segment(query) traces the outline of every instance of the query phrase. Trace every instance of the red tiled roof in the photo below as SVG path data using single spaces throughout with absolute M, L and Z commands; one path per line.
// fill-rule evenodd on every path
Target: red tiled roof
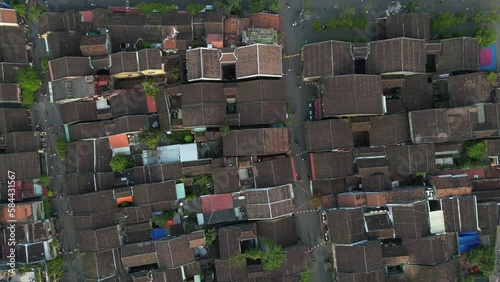
M 93 12 L 91 11 L 80 11 L 80 13 L 82 17 L 82 21 L 85 23 L 91 23 L 93 20 Z
M 108 137 L 110 146 L 112 149 L 117 148 L 128 147 L 129 145 L 127 134 L 119 134 L 117 135 L 113 135 Z
M 217 211 L 222 210 L 229 209 L 233 208 L 233 199 L 231 194 L 222 194 L 218 195 L 212 195 L 204 197 L 201 198 L 201 202 L 202 208 L 203 213 L 208 213 Z
M 258 14 L 253 14 L 249 17 L 251 21 L 252 26 L 256 28 L 272 28 L 279 31 L 280 29 L 280 16 L 276 14 L 264 13 L 256 13 Z
M 165 50 L 173 50 L 177 48 L 176 39 L 175 39 L 169 38 L 171 39 L 166 39 L 163 43 L 162 49 L 163 48 Z
M 0 22 L 5 23 L 17 24 L 17 14 L 15 10 L 11 9 L 0 9 Z
M 157 112 L 156 102 L 155 97 L 146 97 L 147 106 L 148 110 L 149 113 L 153 113 Z
M 206 42 L 212 44 L 213 48 L 223 48 L 223 35 L 221 34 L 208 34 L 206 37 Z

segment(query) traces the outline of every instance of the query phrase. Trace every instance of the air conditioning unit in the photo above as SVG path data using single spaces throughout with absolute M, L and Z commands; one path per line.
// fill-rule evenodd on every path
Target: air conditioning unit
M 94 77 L 92 76 L 85 76 L 85 82 L 88 83 L 93 83 L 94 81 Z

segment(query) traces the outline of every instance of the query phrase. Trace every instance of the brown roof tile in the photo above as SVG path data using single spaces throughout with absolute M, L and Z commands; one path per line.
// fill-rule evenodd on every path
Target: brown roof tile
M 410 129 L 408 120 L 408 116 L 405 112 L 404 114 L 400 114 L 388 115 L 377 117 L 372 117 L 370 121 L 371 121 L 371 128 L 369 132 L 370 146 L 389 145 L 395 145 L 411 141 L 410 133 Z
M 441 40 L 442 46 L 441 53 L 437 56 L 436 61 L 437 71 L 442 72 L 464 70 L 479 70 L 480 63 L 479 60 L 479 52 L 480 48 L 475 38 L 461 37 L 451 39 Z
M 100 279 L 115 275 L 117 271 L 116 266 L 115 259 L 119 256 L 118 249 L 114 249 L 101 252 L 93 253 L 95 252 L 86 253 L 86 255 L 82 256 L 84 267 L 86 277 L 92 279 Z
M 429 219 L 427 215 L 428 211 L 427 202 L 420 202 L 422 203 L 411 204 L 413 205 L 392 206 L 391 208 L 393 221 L 396 237 L 403 238 L 416 238 L 423 237 L 429 235 L 430 231 Z
M 80 42 L 80 49 L 83 56 L 102 56 L 107 55 L 110 48 L 110 45 L 108 48 L 108 35 L 102 34 L 103 35 L 83 36 Z
M 246 46 L 237 48 L 234 52 L 237 59 L 236 66 L 236 75 L 238 79 L 255 76 L 265 76 L 282 77 L 282 61 L 281 46 L 273 45 L 253 44 L 255 45 Z
M 0 22 L 2 23 L 13 24 L 17 24 L 17 12 L 13 9 L 7 9 L 1 8 L 0 11 Z
M 284 85 L 283 80 L 253 80 L 255 81 L 240 82 L 238 85 L 236 98 L 237 108 L 240 118 L 240 125 L 249 125 L 264 124 L 281 123 L 285 121 L 286 117 L 286 109 Z
M 325 120 L 305 123 L 305 134 L 307 146 L 307 150 L 312 152 L 323 151 L 330 151 L 334 149 L 347 148 L 354 146 L 352 135 L 352 130 L 351 126 L 347 120 L 335 119 L 328 120 Z
M 453 233 L 446 234 L 421 238 L 404 240 L 404 244 L 408 250 L 409 260 L 410 264 L 427 265 L 435 265 L 444 262 L 458 254 L 456 238 Z
M 231 193 L 240 191 L 240 186 L 238 172 L 238 168 L 234 166 L 233 167 L 215 168 L 212 171 L 212 175 L 214 183 L 214 194 L 220 194 Z
M 95 101 L 90 101 L 86 102 L 74 102 L 64 103 L 60 105 L 61 117 L 64 124 L 70 124 L 76 122 L 92 121 L 97 119 L 97 110 Z
M 38 139 L 34 132 L 30 131 L 24 132 L 15 132 L 7 133 L 6 138 L 6 143 L 5 152 L 8 153 L 26 152 L 33 151 L 37 151 L 39 147 Z
M 279 31 L 280 29 L 280 17 L 278 14 L 274 14 L 261 12 L 262 13 L 251 14 L 249 17 L 251 22 L 251 26 L 255 28 L 272 28 Z
M 372 175 L 364 177 L 361 177 L 362 186 L 362 190 L 365 192 L 376 192 L 388 190 L 392 188 L 391 178 L 389 174 L 381 174 L 377 175 Z
M 291 184 L 276 187 L 259 189 L 249 189 L 245 190 L 245 199 L 247 218 L 251 220 L 262 219 L 271 219 L 291 214 L 296 210 L 293 201 L 293 195 Z
M 477 211 L 476 200 L 474 196 L 462 196 L 458 197 L 442 199 L 442 206 L 445 222 L 445 228 L 447 232 L 472 231 L 476 231 L 478 226 L 477 217 Z
M 49 61 L 49 67 L 51 79 L 52 81 L 67 77 L 74 76 L 83 76 L 92 75 L 93 71 L 90 66 L 88 57 L 65 57 Z
M 3 103 L 21 103 L 21 92 L 18 84 L 14 83 L 0 83 L 0 102 Z
M 331 237 L 332 235 L 331 241 L 336 244 L 350 244 L 358 242 L 366 239 L 365 228 L 365 221 L 362 207 L 353 209 L 347 209 L 331 210 L 327 211 L 328 225 Z M 346 228 L 339 228 L 339 226 L 343 226 Z
M 266 161 L 262 161 L 255 163 L 254 169 L 255 185 L 260 188 L 271 187 L 282 185 L 294 182 L 293 170 L 293 159 L 289 158 L 283 158 Z
M 111 157 L 111 151 L 108 140 L 106 137 L 105 139 L 89 140 L 74 142 L 68 144 L 68 155 L 66 159 L 66 168 L 67 172 L 102 172 L 111 171 L 109 164 Z
M 428 76 L 425 74 L 414 74 L 412 75 L 406 75 L 404 81 L 404 85 L 402 90 L 401 99 L 404 108 L 408 111 L 422 110 L 429 109 L 433 107 L 433 95 L 431 89 L 431 85 L 428 81 Z
M 385 40 L 370 42 L 370 52 L 366 62 L 366 74 L 379 74 L 404 71 L 405 72 L 414 72 L 425 73 L 426 55 L 424 47 L 424 40 L 405 38 L 397 38 Z
M 382 100 L 383 96 L 380 76 L 364 75 L 346 75 L 342 76 L 333 76 L 324 79 L 323 106 L 323 112 L 325 117 L 348 115 L 379 115 L 384 113 L 383 110 Z
M 430 282 L 453 281 L 460 281 L 460 267 L 457 260 L 451 260 L 449 261 L 438 265 L 432 266 L 428 266 L 416 265 L 410 264 L 405 266 L 404 278 L 410 281 L 425 281 Z
M 486 80 L 486 73 L 482 72 L 478 72 L 463 75 L 451 76 L 447 79 L 448 83 L 448 91 L 451 98 L 451 107 L 456 107 L 471 106 L 480 103 L 486 103 L 491 102 L 490 85 Z
M 404 37 L 420 39 L 429 39 L 431 34 L 430 29 L 430 16 L 427 14 L 404 13 L 397 15 L 391 15 L 386 18 L 386 32 L 387 38 L 391 38 Z
M 352 152 L 328 152 L 326 153 L 316 153 L 312 154 L 311 159 L 312 166 L 314 170 L 313 175 L 315 175 L 315 179 L 333 178 L 347 176 L 354 174 L 353 161 L 353 156 Z
M 0 181 L 6 181 L 10 179 L 9 177 L 10 173 L 7 172 L 14 172 L 16 180 L 28 180 L 37 179 L 41 176 L 40 155 L 37 151 L 28 152 L 5 154 L 0 154 L 0 168 L 2 172 L 0 176 Z
M 499 217 L 498 205 L 495 203 L 489 202 L 491 203 L 484 203 L 478 204 L 477 209 L 478 212 L 479 226 L 482 229 L 486 229 L 491 228 L 497 225 Z
M 288 247 L 297 244 L 297 235 L 295 231 L 296 225 L 295 216 L 288 216 L 277 219 L 262 221 L 257 221 L 258 236 L 265 237 L 270 239 L 280 245 L 284 247 Z
M 303 45 L 302 54 L 304 67 L 303 72 L 304 79 L 313 78 L 318 78 L 322 76 L 335 75 L 341 75 L 354 73 L 354 62 L 350 53 L 352 44 L 347 42 L 333 41 L 327 41 L 323 42 Z
M 82 252 L 100 252 L 116 248 L 120 246 L 119 233 L 117 226 L 112 226 L 110 227 L 92 231 L 82 230 L 76 233 L 77 240 L 79 244 L 79 247 Z
M 419 172 L 426 172 L 431 171 L 435 168 L 434 151 L 434 144 L 422 144 L 420 145 L 390 146 L 386 146 L 386 151 L 389 162 L 389 166 L 391 174 L 413 174 Z
M 158 264 L 160 268 L 167 268 L 169 269 L 179 267 L 195 261 L 194 253 L 189 247 L 189 240 L 188 236 L 183 235 L 183 236 L 178 237 L 167 240 L 156 241 L 157 254 L 158 258 Z
M 218 80 L 222 79 L 222 72 L 220 62 L 221 52 L 217 49 L 198 48 L 187 50 L 186 54 L 187 60 L 187 64 L 186 66 L 188 74 L 188 80 L 209 79 Z
M 362 244 L 351 246 L 345 246 L 339 245 L 335 246 L 335 251 L 337 263 L 337 268 L 339 272 L 357 273 L 363 272 L 367 272 L 379 269 L 383 267 L 382 252 L 381 242 L 377 240 L 375 241 L 369 241 Z
M 264 155 L 277 154 L 288 152 L 290 148 L 289 143 L 289 133 L 287 128 L 263 128 L 259 129 L 232 130 L 229 135 L 225 136 L 223 140 L 223 152 L 224 156 Z

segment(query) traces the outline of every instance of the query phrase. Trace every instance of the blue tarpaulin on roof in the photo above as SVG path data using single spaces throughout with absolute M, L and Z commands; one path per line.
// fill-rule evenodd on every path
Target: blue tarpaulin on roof
M 152 240 L 158 240 L 167 237 L 167 236 L 166 232 L 164 228 L 156 228 L 152 230 Z
M 475 232 L 459 232 L 458 238 L 459 250 L 459 254 L 462 254 L 466 252 L 474 249 L 478 247 L 481 242 L 480 237 L 480 235 Z

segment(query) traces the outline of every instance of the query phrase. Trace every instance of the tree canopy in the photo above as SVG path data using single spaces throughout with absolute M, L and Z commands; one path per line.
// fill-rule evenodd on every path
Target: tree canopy
M 256 260 L 260 259 L 264 270 L 270 271 L 280 267 L 282 263 L 286 260 L 286 254 L 281 246 L 274 242 L 266 239 L 261 239 L 261 243 L 260 248 L 250 250 L 245 253 L 246 256 L 251 259 Z
M 164 135 L 163 131 L 155 129 L 148 131 L 141 134 L 139 140 L 140 138 L 140 143 L 141 142 L 145 145 L 151 150 L 156 150 L 159 145 Z
M 172 11 L 177 9 L 177 5 L 164 3 L 154 2 L 145 2 L 141 4 L 139 4 L 136 8 L 136 9 L 141 11 L 146 14 L 159 13 L 163 14 L 167 14 Z
M 50 184 L 50 177 L 46 175 L 43 175 L 39 178 L 38 183 L 39 184 L 43 186 L 46 186 Z
M 484 23 L 487 24 L 492 24 L 496 23 L 500 20 L 500 16 L 497 12 L 497 9 L 491 9 L 487 11 L 476 11 L 470 19 L 472 22 L 480 24 Z
M 57 156 L 61 159 L 64 159 L 67 155 L 68 150 L 68 146 L 66 140 L 63 138 L 59 138 L 56 140 L 55 147 L 56 152 Z
M 55 281 L 59 280 L 62 276 L 64 271 L 63 270 L 63 258 L 64 257 L 60 256 L 56 258 L 48 262 L 47 263 L 48 275 L 51 279 L 49 280 L 54 281 Z
M 266 5 L 266 0 L 249 0 L 249 9 L 251 13 L 257 13 L 261 12 L 265 9 Z
M 186 6 L 186 10 L 192 17 L 196 16 L 198 12 L 202 11 L 205 7 L 205 5 L 198 3 L 191 3 Z
M 159 88 L 154 81 L 145 81 L 141 83 L 141 85 L 143 88 L 143 89 L 148 97 L 155 97 L 159 90 Z
M 279 9 L 279 0 L 269 0 L 268 9 L 268 10 L 272 12 L 277 13 Z
M 446 11 L 448 12 L 443 12 L 439 13 L 436 17 L 432 18 L 431 25 L 432 28 L 438 31 L 439 31 L 452 27 L 452 26 L 464 24 L 466 19 L 465 14 L 461 12 L 455 13 L 450 12 Z
M 26 67 L 19 70 L 16 76 L 16 81 L 19 85 L 21 89 L 22 93 L 22 105 L 30 105 L 34 103 L 35 93 L 40 89 L 41 85 L 41 81 L 39 75 L 37 71 L 30 67 Z
M 206 229 L 205 230 L 205 241 L 208 246 L 212 245 L 215 241 L 217 238 L 217 231 L 213 228 L 208 228 Z
M 49 11 L 46 7 L 35 3 L 35 4 L 32 5 L 30 11 L 29 9 L 28 18 L 29 19 L 34 22 L 38 22 L 41 18 L 42 14 Z
M 17 13 L 21 16 L 25 17 L 27 13 L 26 6 L 25 4 L 16 4 L 12 6 Z
M 239 13 L 241 9 L 241 0 L 215 0 L 214 2 L 214 6 L 218 9 L 222 11 L 226 15 Z
M 494 272 L 495 268 L 496 259 L 495 248 L 492 246 L 480 245 L 479 247 L 466 253 L 466 261 L 473 265 L 477 265 L 483 273 L 484 272 L 488 276 Z
M 120 154 L 116 154 L 118 155 L 113 156 L 109 164 L 112 170 L 116 172 L 123 172 L 125 169 L 133 167 L 135 164 L 135 162 L 131 156 L 124 155 Z
M 484 26 L 482 26 L 476 31 L 475 38 L 477 39 L 478 43 L 481 47 L 487 47 L 495 43 L 496 41 L 497 33 L 495 29 Z
M 338 19 L 334 18 L 328 19 L 326 26 L 330 29 L 335 29 L 340 28 L 344 29 L 357 28 L 364 30 L 368 27 L 368 20 L 365 14 L 356 14 L 355 9 L 349 6 L 344 8 L 340 15 Z M 313 28 L 317 29 L 318 26 L 314 27 L 314 22 L 313 24 Z

